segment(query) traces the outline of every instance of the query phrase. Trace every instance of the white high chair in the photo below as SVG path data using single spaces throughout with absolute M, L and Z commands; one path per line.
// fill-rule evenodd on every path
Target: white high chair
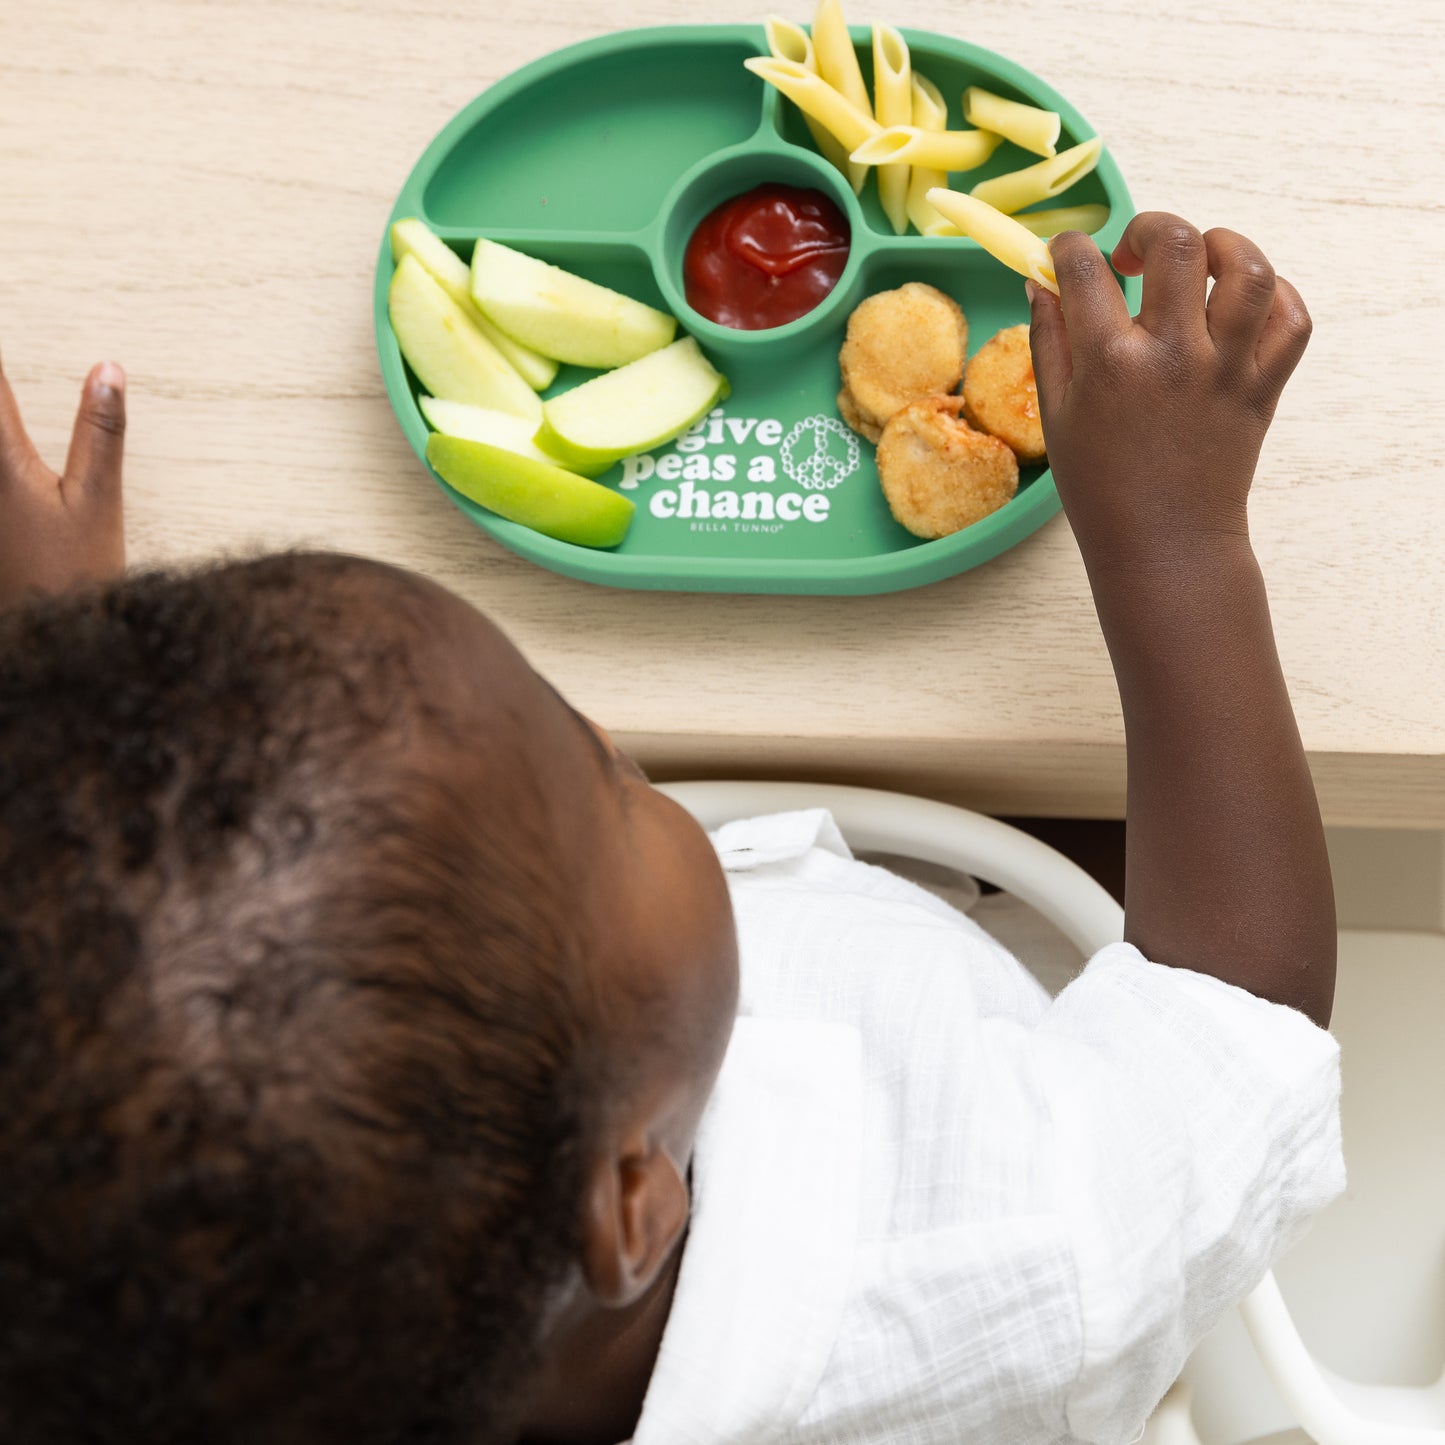
M 661 788 L 712 830 L 733 819 L 813 808 L 827 808 L 855 851 L 887 853 L 939 865 L 988 882 L 1009 893 L 1047 919 L 1087 957 L 1123 935 L 1123 910 L 1099 884 L 1066 857 L 1029 835 L 981 814 L 924 799 L 867 788 L 820 784 L 731 781 L 698 781 L 664 784 Z M 1445 1445 L 1445 1371 L 1432 1386 L 1410 1389 L 1360 1385 L 1332 1374 L 1314 1361 L 1293 1323 L 1272 1272 L 1268 1274 L 1238 1308 L 1255 1352 L 1288 1411 L 1303 1429 L 1269 1437 L 1271 1445 L 1312 1440 L 1319 1445 Z M 1191 1394 L 1208 1390 L 1230 1391 L 1230 1380 L 1194 1367 L 1165 1397 L 1145 1431 L 1144 1445 L 1201 1445 L 1190 1412 Z M 1236 1439 L 1210 1445 L 1242 1445 Z

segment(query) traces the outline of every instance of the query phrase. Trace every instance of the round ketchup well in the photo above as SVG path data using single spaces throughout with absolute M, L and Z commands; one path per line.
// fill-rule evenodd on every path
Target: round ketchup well
M 756 187 L 719 205 L 701 221 L 688 242 L 684 256 L 684 289 L 689 306 L 715 323 L 738 330 L 758 330 L 781 326 L 802 316 L 818 305 L 835 286 L 846 265 L 850 240 L 849 223 L 835 202 L 822 191 L 770 183 Z

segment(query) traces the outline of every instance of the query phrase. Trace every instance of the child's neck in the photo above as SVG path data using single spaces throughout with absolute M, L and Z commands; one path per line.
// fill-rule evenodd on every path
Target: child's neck
M 630 1439 L 635 1432 L 671 1308 L 683 1254 L 680 1244 L 649 1291 L 633 1304 L 622 1310 L 590 1308 L 561 1324 L 547 1341 L 544 1361 L 528 1394 L 518 1445 L 614 1445 Z

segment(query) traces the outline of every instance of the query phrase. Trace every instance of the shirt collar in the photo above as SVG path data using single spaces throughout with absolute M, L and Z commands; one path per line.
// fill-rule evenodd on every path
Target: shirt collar
M 821 849 L 843 859 L 851 859 L 852 855 L 831 814 L 825 809 L 808 809 L 728 822 L 711 834 L 711 840 L 726 871 L 730 873 L 748 872 L 773 864 L 799 859 L 813 849 Z
M 633 1445 L 760 1445 L 784 1435 L 815 1393 L 838 1331 L 856 1249 L 860 1192 L 862 1087 L 860 1039 L 847 1025 L 739 1018 L 713 1097 L 700 1129 L 694 1159 L 694 1209 L 677 1288 Z

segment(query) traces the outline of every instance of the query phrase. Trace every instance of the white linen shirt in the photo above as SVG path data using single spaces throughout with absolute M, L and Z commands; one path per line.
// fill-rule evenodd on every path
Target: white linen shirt
M 967 919 L 919 888 L 851 858 L 830 815 L 816 810 L 728 824 L 713 837 L 731 884 L 742 956 L 741 1014 L 694 1153 L 694 1209 L 674 1301 L 634 1439 L 635 1445 L 924 1445 L 1133 1440 L 1195 1343 L 1344 1185 L 1338 1110 L 1338 1048 L 1304 1015 L 1202 975 L 1152 964 L 1123 943 L 1102 950 L 1054 1001 L 1010 955 Z

